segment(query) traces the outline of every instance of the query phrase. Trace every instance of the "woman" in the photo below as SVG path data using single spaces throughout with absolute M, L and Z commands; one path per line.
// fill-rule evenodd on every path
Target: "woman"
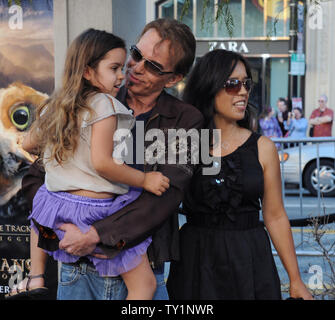
M 269 137 L 269 138 L 274 137 L 282 137 L 282 133 L 279 125 L 277 120 L 274 115 L 275 114 L 273 108 L 270 106 L 266 106 L 263 111 L 259 117 L 259 122 L 262 132 L 263 135 Z
M 292 113 L 289 113 L 287 121 L 284 121 L 284 126 L 287 131 L 288 129 L 288 137 L 299 139 L 302 138 L 306 138 L 306 134 L 308 125 L 308 123 L 307 119 L 303 117 L 303 114 L 301 109 L 297 107 L 295 108 L 294 108 Z
M 248 99 L 252 84 L 249 66 L 241 55 L 224 50 L 214 50 L 205 55 L 194 68 L 185 89 L 184 99 L 198 108 L 204 115 L 208 128 L 221 129 L 221 143 L 213 142 L 211 152 L 221 163 L 220 173 L 214 176 L 202 175 L 202 169 L 206 165 L 201 165 L 195 170 L 192 182 L 183 202 L 183 208 L 187 215 L 187 223 L 181 228 L 180 235 L 181 246 L 180 261 L 171 263 L 168 287 L 170 298 L 175 299 L 281 299 L 280 283 L 267 234 L 259 220 L 260 201 L 262 205 L 265 226 L 288 273 L 290 281 L 290 293 L 292 297 L 312 298 L 300 277 L 290 225 L 281 199 L 281 181 L 278 154 L 274 143 L 269 139 L 252 132 L 248 129 L 251 122 Z
M 265 107 L 259 118 L 259 124 L 263 135 L 270 138 L 275 137 L 282 137 L 282 132 L 280 127 L 278 121 L 274 115 L 274 110 L 270 106 L 266 107 Z M 277 143 L 275 147 L 280 148 L 280 143 Z

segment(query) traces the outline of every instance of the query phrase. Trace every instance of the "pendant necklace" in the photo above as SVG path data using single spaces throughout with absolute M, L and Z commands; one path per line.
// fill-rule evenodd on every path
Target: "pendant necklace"
M 229 136 L 229 137 L 226 138 L 224 142 L 221 143 L 221 146 L 225 151 L 229 149 L 231 145 L 229 142 L 227 142 L 232 136 L 235 131 L 236 130 L 232 130 Z

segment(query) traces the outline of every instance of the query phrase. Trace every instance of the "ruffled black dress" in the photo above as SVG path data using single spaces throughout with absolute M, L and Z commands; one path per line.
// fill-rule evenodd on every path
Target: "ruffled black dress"
M 187 223 L 183 225 L 180 231 L 180 261 L 171 262 L 167 286 L 170 298 L 179 300 L 188 299 L 230 300 L 255 299 L 281 299 L 280 281 L 272 254 L 269 239 L 263 225 L 259 220 L 259 213 L 264 184 L 262 168 L 258 160 L 257 140 L 261 136 L 253 132 L 245 143 L 232 153 L 221 158 L 221 169 L 219 175 L 202 175 L 203 164 L 196 169 L 190 188 L 186 194 L 183 203 L 183 208 L 187 217 Z

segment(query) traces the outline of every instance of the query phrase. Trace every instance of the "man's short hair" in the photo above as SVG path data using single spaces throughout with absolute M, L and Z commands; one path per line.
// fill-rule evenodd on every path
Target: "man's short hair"
M 328 101 L 328 97 L 324 94 L 320 95 L 319 99 L 323 99 L 326 103 Z
M 195 38 L 190 28 L 186 25 L 174 19 L 165 18 L 161 18 L 148 23 L 144 28 L 140 36 L 141 37 L 150 29 L 155 29 L 158 33 L 162 39 L 162 41 L 166 40 L 170 40 L 170 52 L 172 52 L 173 56 L 177 61 L 175 62 L 174 73 L 177 74 L 181 74 L 184 76 L 188 73 L 193 64 L 195 56 L 196 42 Z

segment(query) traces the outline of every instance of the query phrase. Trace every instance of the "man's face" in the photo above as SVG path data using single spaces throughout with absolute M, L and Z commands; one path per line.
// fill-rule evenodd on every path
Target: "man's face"
M 126 85 L 128 89 L 133 95 L 142 96 L 147 96 L 154 95 L 161 92 L 164 87 L 168 87 L 173 85 L 172 83 L 176 77 L 173 73 L 162 75 L 155 74 L 147 70 L 144 65 L 145 60 L 143 58 L 141 61 L 137 62 L 130 56 L 127 63 L 126 80 Z M 162 71 L 169 72 L 174 70 L 175 64 L 172 59 L 168 41 L 164 41 L 156 46 L 161 40 L 161 38 L 155 29 L 149 29 L 140 39 L 136 46 L 139 50 L 145 59 L 152 61 L 155 65 L 159 66 Z
M 322 97 L 320 97 L 318 101 L 319 103 L 319 108 L 322 112 L 323 111 L 326 109 L 326 102 L 324 98 Z
M 277 106 L 280 112 L 285 112 L 287 108 L 286 104 L 282 101 L 278 101 L 277 104 Z

